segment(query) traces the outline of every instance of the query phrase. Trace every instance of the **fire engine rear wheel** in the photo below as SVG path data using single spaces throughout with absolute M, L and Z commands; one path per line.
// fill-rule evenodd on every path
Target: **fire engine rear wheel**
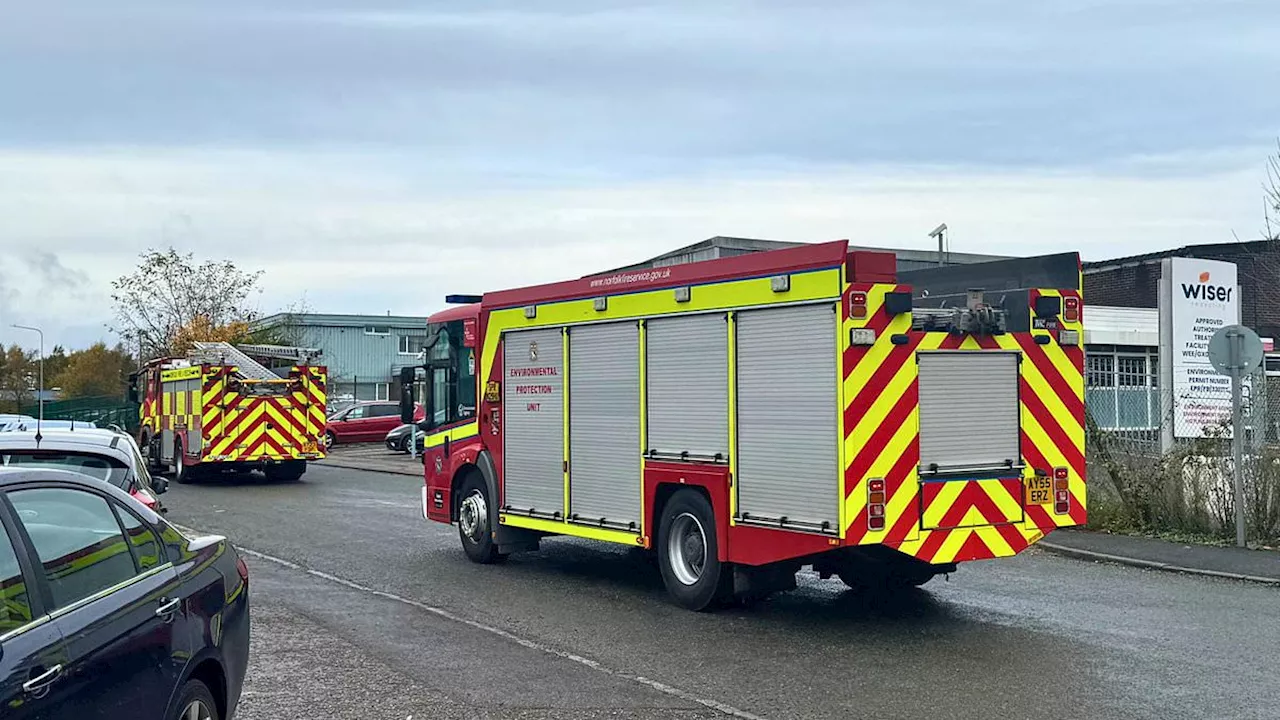
M 498 548 L 494 542 L 489 513 L 489 500 L 486 487 L 481 477 L 473 473 L 463 480 L 459 487 L 458 516 L 459 536 L 465 552 L 471 561 L 482 564 L 488 564 L 504 560 L 506 556 L 498 553 Z
M 273 465 L 269 465 L 264 468 L 264 474 L 269 480 L 276 481 L 297 481 L 304 475 L 307 469 L 306 461 L 302 460 L 292 460 Z
M 193 482 L 195 478 L 194 468 L 190 468 L 185 465 L 183 459 L 183 448 L 181 442 L 175 442 L 173 460 L 174 465 L 173 474 L 173 478 L 176 483 L 183 484 L 187 484 Z
M 675 493 L 665 505 L 659 524 L 657 547 L 660 571 L 669 594 L 680 605 L 690 610 L 701 611 L 723 604 L 732 598 L 732 567 L 719 561 L 714 512 L 708 500 L 700 492 L 686 489 Z

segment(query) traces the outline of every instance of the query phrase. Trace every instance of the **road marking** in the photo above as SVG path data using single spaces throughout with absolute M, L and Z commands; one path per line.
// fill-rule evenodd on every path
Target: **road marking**
M 388 592 L 375 589 L 325 572 L 304 567 L 290 561 L 237 545 L 237 549 L 247 555 L 288 568 L 302 571 L 312 576 L 368 594 L 397 602 L 419 609 L 437 616 L 502 638 L 526 648 L 574 662 L 607 675 L 642 685 L 667 695 L 708 708 L 729 716 L 749 720 L 767 720 L 763 717 L 714 700 L 703 698 L 687 691 L 646 677 L 607 667 L 599 662 L 576 654 L 561 650 L 524 638 L 502 629 L 460 616 L 450 611 Z M 177 526 L 186 533 L 201 534 L 193 529 Z

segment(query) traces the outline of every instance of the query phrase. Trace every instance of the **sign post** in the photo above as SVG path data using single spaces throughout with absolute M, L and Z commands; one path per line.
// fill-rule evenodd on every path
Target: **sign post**
M 1228 325 L 1215 332 L 1209 342 L 1208 355 L 1213 368 L 1231 379 L 1233 479 L 1235 503 L 1236 539 L 1238 547 L 1246 546 L 1244 495 L 1243 486 L 1244 425 L 1242 387 L 1244 378 L 1255 370 L 1262 361 L 1264 351 L 1262 342 L 1254 331 L 1241 325 Z

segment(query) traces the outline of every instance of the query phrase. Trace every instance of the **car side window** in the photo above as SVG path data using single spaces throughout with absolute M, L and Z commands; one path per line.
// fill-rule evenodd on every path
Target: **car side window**
M 351 420 L 365 418 L 368 406 L 357 406 L 352 408 L 346 415 L 346 419 Z
M 9 535 L 0 527 L 0 636 L 33 621 L 32 609 L 29 601 L 27 586 L 19 565 L 14 545 Z
M 115 514 L 105 498 L 89 492 L 70 488 L 40 488 L 11 491 L 9 498 L 36 552 L 51 590 L 55 609 L 63 608 L 134 577 L 137 573 L 132 555 Z
M 379 405 L 375 407 L 375 416 L 382 417 L 396 416 L 399 415 L 399 409 L 398 405 Z
M 165 560 L 162 547 L 154 532 L 135 515 L 117 504 L 112 503 L 131 547 L 138 572 L 144 572 L 164 564 Z

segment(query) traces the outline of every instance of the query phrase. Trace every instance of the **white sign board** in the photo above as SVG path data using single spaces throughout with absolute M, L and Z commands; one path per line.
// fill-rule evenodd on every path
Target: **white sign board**
M 1161 307 L 1162 364 L 1170 370 L 1163 371 L 1163 378 L 1170 381 L 1165 387 L 1172 387 L 1172 398 L 1166 398 L 1166 406 L 1172 409 L 1172 434 L 1179 438 L 1203 437 L 1206 429 L 1219 430 L 1231 417 L 1231 381 L 1212 367 L 1208 354 L 1209 343 L 1216 330 L 1239 321 L 1240 292 L 1237 282 L 1237 269 L 1234 263 L 1186 258 L 1169 258 L 1163 264 Z

